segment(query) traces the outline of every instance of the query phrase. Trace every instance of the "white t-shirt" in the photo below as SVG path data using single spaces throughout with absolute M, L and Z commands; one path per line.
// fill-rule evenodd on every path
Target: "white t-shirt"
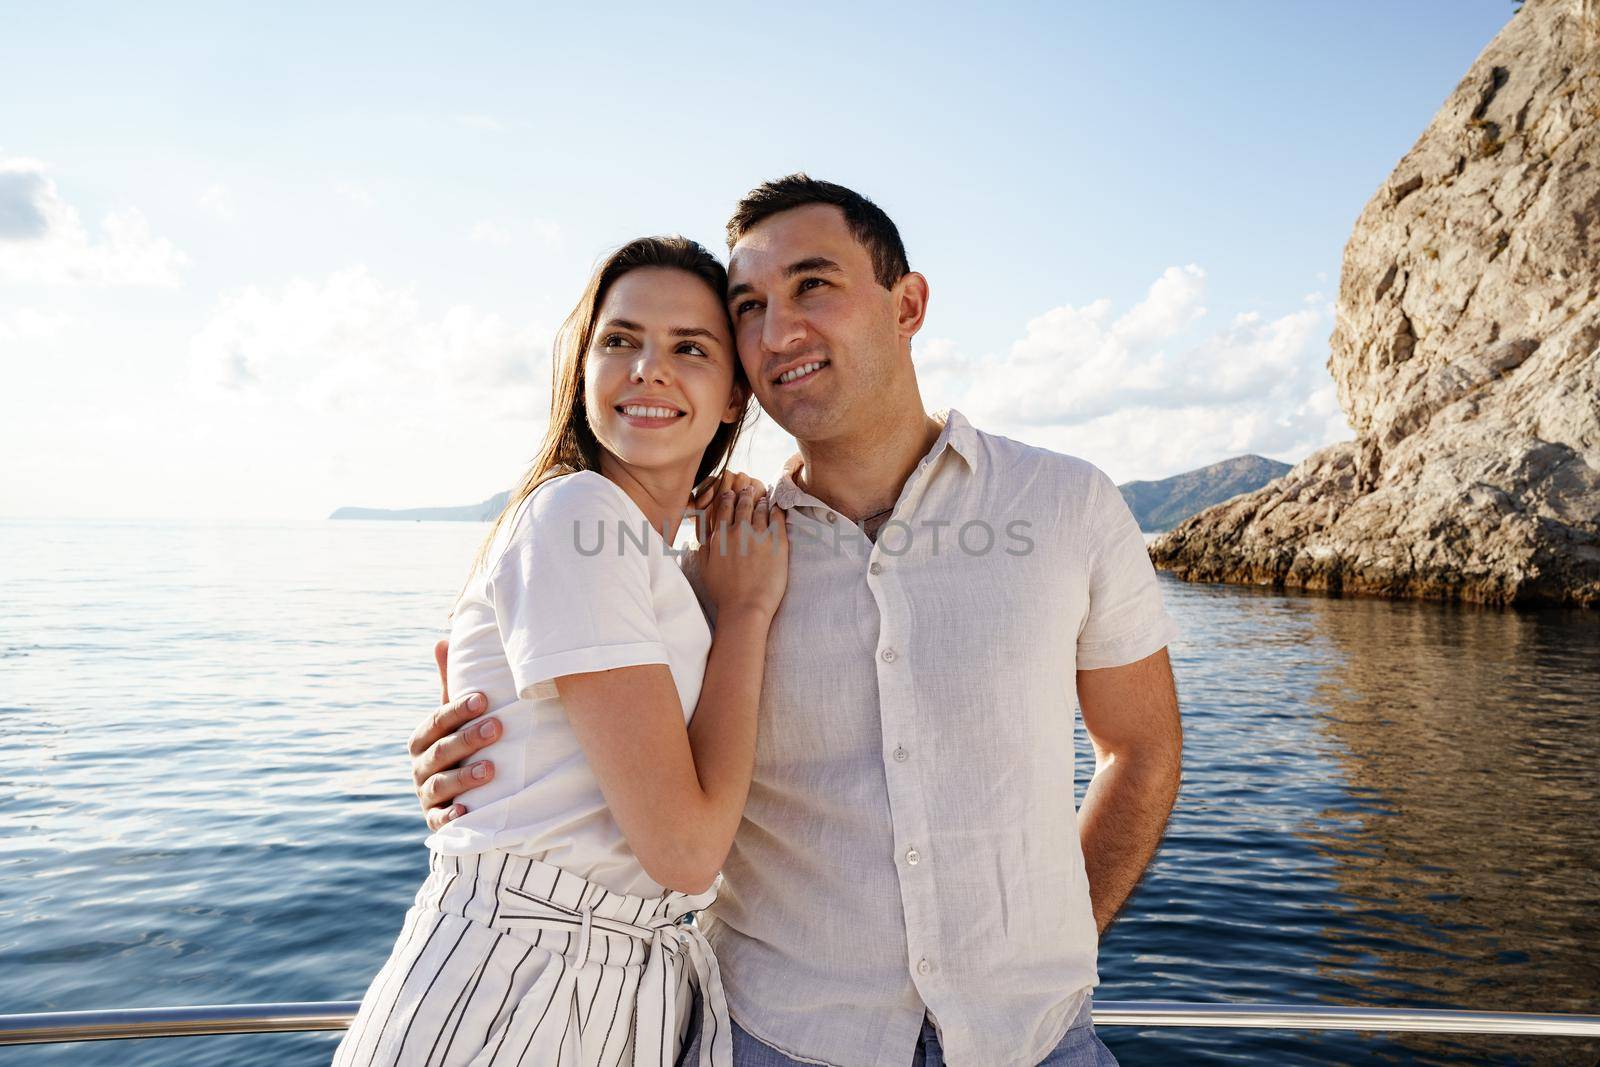
M 430 848 L 449 855 L 500 849 L 530 855 L 619 892 L 655 897 L 664 890 L 645 873 L 612 817 L 554 686 L 554 677 L 640 664 L 665 663 L 670 667 L 687 723 L 697 705 L 712 634 L 680 565 L 642 511 L 618 485 L 594 471 L 581 471 L 550 479 L 536 488 L 498 535 L 484 566 L 473 578 L 456 607 L 450 637 L 447 686 L 452 694 L 481 691 L 504 728 L 503 736 L 476 756 L 495 762 L 495 778 L 457 798 L 469 811 L 426 839 Z M 627 731 L 629 707 L 617 707 L 615 728 Z

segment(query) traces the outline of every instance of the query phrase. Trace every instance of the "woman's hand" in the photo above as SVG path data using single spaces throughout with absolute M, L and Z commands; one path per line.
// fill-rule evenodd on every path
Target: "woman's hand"
M 697 554 L 701 579 L 721 618 L 726 611 L 751 610 L 769 616 L 775 613 L 786 589 L 788 576 L 787 514 L 773 505 L 761 482 L 741 473 L 729 472 L 694 504 L 703 512 L 696 525 L 701 541 Z
M 736 495 L 747 486 L 753 486 L 757 495 L 765 495 L 768 491 L 761 481 L 745 473 L 729 470 L 725 470 L 718 475 L 710 476 L 698 491 L 692 495 L 690 503 L 695 517 L 695 533 L 697 542 L 702 545 L 707 541 L 710 524 L 714 516 L 720 494 L 730 491 Z

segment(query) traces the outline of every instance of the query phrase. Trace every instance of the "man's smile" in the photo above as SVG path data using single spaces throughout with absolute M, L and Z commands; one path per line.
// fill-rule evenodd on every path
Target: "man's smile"
M 789 388 L 811 380 L 816 374 L 829 365 L 830 361 L 822 359 L 820 360 L 811 360 L 792 366 L 770 379 L 772 383 L 780 388 Z

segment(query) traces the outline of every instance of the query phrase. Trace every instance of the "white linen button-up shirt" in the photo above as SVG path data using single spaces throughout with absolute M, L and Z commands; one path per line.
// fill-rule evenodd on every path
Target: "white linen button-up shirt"
M 775 503 L 791 509 L 790 582 L 769 634 L 753 781 L 710 926 L 732 1015 L 750 1034 L 798 1059 L 847 1067 L 904 1067 L 911 1062 L 925 1012 L 934 1016 L 949 1063 L 987 1067 L 1037 1064 L 1057 1045 L 1097 978 L 1097 934 L 1077 829 L 1073 756 L 1076 670 L 1129 664 L 1162 649 L 1175 635 L 1137 524 L 1110 478 L 1083 460 L 978 431 L 957 410 L 936 414 L 944 429 L 905 485 L 876 541 L 793 482 L 794 457 L 773 489 Z

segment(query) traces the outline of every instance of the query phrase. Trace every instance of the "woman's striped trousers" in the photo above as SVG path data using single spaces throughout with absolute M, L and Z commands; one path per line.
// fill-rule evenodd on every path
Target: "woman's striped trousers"
M 674 1067 L 687 1029 L 698 985 L 703 1006 L 701 1067 L 732 1067 L 730 1027 L 715 959 L 696 922 L 696 914 L 715 898 L 715 888 L 695 897 L 672 891 L 650 898 L 616 893 L 538 860 L 495 851 L 465 856 L 431 854 L 430 874 L 419 891 L 392 953 L 369 987 L 354 1022 L 334 1054 L 334 1067 Z

